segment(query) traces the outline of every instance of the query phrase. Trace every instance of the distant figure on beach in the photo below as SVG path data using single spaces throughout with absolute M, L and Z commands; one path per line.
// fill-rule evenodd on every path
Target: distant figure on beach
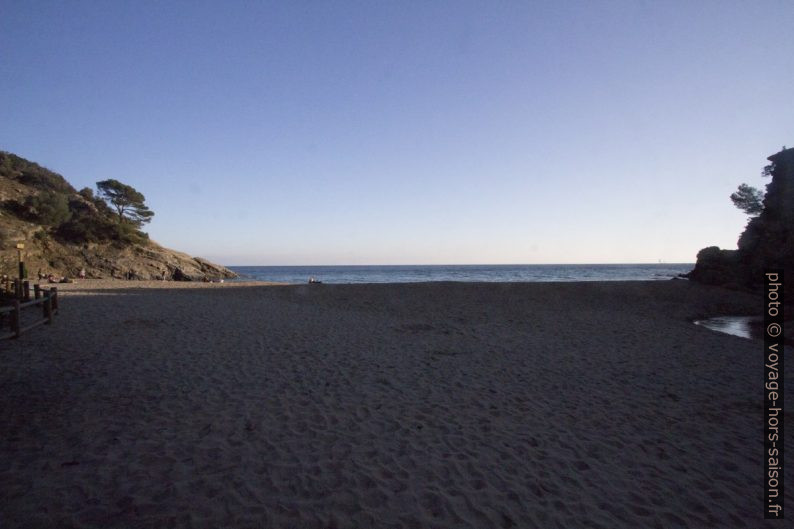
M 164 269 L 161 274 L 161 280 L 164 281 L 165 281 L 166 277 L 166 272 Z
M 42 271 L 39 267 L 37 274 L 39 280 L 41 280 L 45 278 L 46 276 Z
M 79 278 L 81 279 L 85 279 L 86 277 L 86 271 L 84 267 L 80 270 L 79 274 Z
M 308 282 L 310 283 L 308 284 L 321 284 L 322 282 L 322 281 L 315 279 L 317 278 L 311 277 L 310 277 Z

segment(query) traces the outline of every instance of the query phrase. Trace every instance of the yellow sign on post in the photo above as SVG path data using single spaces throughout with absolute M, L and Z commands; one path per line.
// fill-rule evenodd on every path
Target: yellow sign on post
M 23 259 L 22 250 L 24 250 L 24 243 L 16 243 L 16 247 L 18 251 L 19 269 L 19 278 L 20 282 L 27 277 L 25 266 Z

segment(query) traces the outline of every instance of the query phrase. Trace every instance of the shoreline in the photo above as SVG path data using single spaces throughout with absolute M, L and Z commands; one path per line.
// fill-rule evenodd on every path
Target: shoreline
M 176 290 L 189 289 L 220 289 L 228 287 L 238 288 L 260 286 L 284 286 L 289 284 L 285 283 L 256 281 L 240 281 L 226 280 L 222 282 L 217 282 L 158 280 L 129 280 L 113 278 L 109 279 L 74 279 L 72 283 L 62 283 L 50 284 L 44 281 L 39 282 L 44 287 L 57 287 L 59 292 L 79 292 L 89 290 L 153 290 L 172 289 Z M 31 279 L 31 285 L 35 282 Z
M 29 279 L 31 285 L 38 283 L 43 287 L 54 286 L 59 290 L 75 292 L 90 289 L 122 290 L 126 288 L 135 289 L 179 289 L 222 288 L 228 286 L 240 287 L 285 286 L 298 286 L 309 285 L 308 281 L 298 282 L 293 283 L 261 280 L 246 280 L 228 279 L 221 282 L 217 281 L 207 282 L 198 281 L 150 280 L 128 280 L 116 278 L 100 279 L 81 279 L 75 278 L 72 283 L 48 283 L 44 280 Z M 658 283 L 665 283 L 669 281 L 676 281 L 687 282 L 687 278 L 665 278 L 659 279 L 576 280 L 540 281 L 481 281 L 459 280 L 398 281 L 390 282 L 354 282 L 344 283 L 322 282 L 312 285 L 317 287 L 362 286 L 437 285 L 529 285 L 533 284 L 550 285 L 593 284 Z M 741 293 L 754 294 L 750 291 L 736 290 Z
M 56 323 L 0 344 L 0 421 L 6 433 L 0 441 L 0 519 L 9 525 L 141 527 L 159 526 L 366 527 L 531 527 L 763 526 L 761 506 L 747 500 L 763 487 L 756 472 L 762 465 L 760 342 L 724 335 L 690 323 L 699 313 L 734 313 L 758 306 L 758 296 L 680 281 L 489 283 L 304 284 L 272 289 L 268 285 L 121 281 L 96 283 L 67 284 Z
M 754 299 L 761 295 L 760 291 L 753 291 L 745 289 L 728 289 L 719 286 L 703 285 L 685 278 L 629 280 L 527 281 L 437 281 L 350 283 L 291 283 L 256 280 L 227 280 L 223 282 L 141 280 L 127 280 L 115 278 L 107 279 L 75 279 L 73 283 L 48 284 L 40 281 L 42 287 L 57 286 L 59 293 L 69 294 L 99 290 L 117 291 L 126 290 L 222 290 L 226 288 L 245 289 L 272 287 L 279 287 L 325 289 L 346 288 L 406 288 L 472 286 L 470 287 L 503 289 L 518 288 L 534 288 L 530 285 L 539 285 L 543 288 L 548 287 L 596 286 L 607 289 L 611 286 L 622 288 L 629 286 L 638 287 L 665 284 L 687 284 L 684 290 L 708 292 L 713 296 L 734 302 L 712 304 L 713 306 L 692 311 L 691 321 L 718 316 L 761 316 L 761 308 Z M 786 311 L 788 319 L 792 318 L 791 311 Z

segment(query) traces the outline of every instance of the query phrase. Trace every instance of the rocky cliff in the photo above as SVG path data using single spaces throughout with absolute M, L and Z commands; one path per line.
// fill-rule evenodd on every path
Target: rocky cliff
M 88 277 L 107 278 L 168 279 L 190 281 L 213 280 L 236 277 L 235 273 L 222 266 L 163 247 L 148 239 L 146 234 L 128 226 L 121 232 L 106 205 L 88 189 L 77 191 L 60 175 L 13 154 L 0 151 L 0 273 L 16 276 L 18 268 L 17 243 L 24 244 L 23 256 L 29 277 L 36 277 L 38 272 L 74 278 L 84 268 Z
M 738 250 L 721 250 L 717 247 L 706 247 L 698 253 L 695 269 L 688 275 L 690 279 L 709 284 L 738 286 L 756 288 L 762 285 L 764 269 L 781 269 L 790 274 L 794 273 L 794 148 L 788 148 L 767 158 L 771 163 L 764 172 L 772 177 L 763 199 L 763 207 L 759 215 L 750 219 L 745 230 L 738 239 Z M 787 293 L 794 293 L 794 277 L 786 277 L 785 285 Z

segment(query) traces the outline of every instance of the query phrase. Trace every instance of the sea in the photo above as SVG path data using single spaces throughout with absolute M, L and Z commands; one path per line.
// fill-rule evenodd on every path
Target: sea
M 340 284 L 371 283 L 406 283 L 440 281 L 473 282 L 560 282 L 593 281 L 668 280 L 693 270 L 694 263 L 660 263 L 656 264 L 572 264 L 556 265 L 552 264 L 534 265 L 421 265 L 281 266 L 232 266 L 228 267 L 239 275 L 240 281 L 263 281 L 296 284 L 307 283 L 311 277 L 323 283 Z

